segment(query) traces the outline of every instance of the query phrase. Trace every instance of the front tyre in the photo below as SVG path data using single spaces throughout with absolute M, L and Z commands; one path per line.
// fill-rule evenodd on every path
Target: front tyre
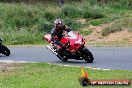
M 85 46 L 82 51 L 83 57 L 86 62 L 91 63 L 93 62 L 94 58 L 91 52 L 90 52 Z
M 68 60 L 69 59 L 65 56 L 63 56 L 62 61 L 67 62 Z
M 58 54 L 57 57 L 61 60 L 65 62 L 69 61 L 67 60 L 69 59 L 65 56 L 62 56 Z
M 4 45 L 2 45 L 0 46 L 2 50 L 2 54 L 3 54 L 7 56 L 11 55 L 10 54 L 10 50 Z

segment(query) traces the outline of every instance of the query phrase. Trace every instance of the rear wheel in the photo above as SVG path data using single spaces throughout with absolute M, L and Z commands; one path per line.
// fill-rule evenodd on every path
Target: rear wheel
M 7 56 L 11 55 L 10 54 L 10 50 L 4 45 L 1 45 L 2 53 L 3 54 Z
M 91 63 L 93 62 L 94 58 L 91 52 L 85 47 L 84 48 L 82 51 L 83 57 L 86 62 Z

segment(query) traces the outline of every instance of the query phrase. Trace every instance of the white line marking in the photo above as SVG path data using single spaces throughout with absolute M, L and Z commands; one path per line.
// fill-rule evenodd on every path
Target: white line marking
M 90 67 L 86 67 L 84 66 L 84 68 L 87 68 L 97 70 L 110 70 L 112 69 L 100 68 Z M 78 68 L 83 67 L 83 66 L 74 66 L 68 65 L 56 64 L 59 65 L 69 67 L 80 67 Z M 51 63 L 50 62 L 50 64 L 51 64 Z
M 0 60 L 0 62 L 5 63 L 29 63 L 26 61 L 19 61 L 7 60 Z
M 7 60 L 0 60 L 0 62 L 5 63 L 36 63 L 38 62 L 33 62 L 23 61 L 19 61 Z M 109 69 L 99 68 L 89 67 L 85 67 L 84 65 L 84 68 L 87 68 L 97 70 L 111 70 Z M 59 65 L 67 67 L 79 67 L 79 68 L 83 66 L 74 66 L 68 65 L 56 64 Z M 47 63 L 50 64 L 55 64 L 53 63 Z

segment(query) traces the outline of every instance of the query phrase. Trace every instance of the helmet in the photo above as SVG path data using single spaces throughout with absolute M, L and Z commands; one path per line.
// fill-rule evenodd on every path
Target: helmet
M 62 29 L 64 24 L 63 25 L 63 21 L 60 19 L 56 19 L 54 22 L 56 29 Z

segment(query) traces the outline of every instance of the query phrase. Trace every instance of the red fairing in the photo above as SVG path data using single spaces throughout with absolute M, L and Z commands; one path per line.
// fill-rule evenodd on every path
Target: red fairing
M 69 33 L 68 37 L 65 37 L 61 39 L 61 42 L 65 44 L 66 44 L 69 40 L 70 44 L 69 50 L 71 51 L 76 50 L 85 44 L 85 42 L 81 35 L 78 34 L 80 33 L 74 32 L 70 33 L 72 34 Z M 71 36 L 70 37 L 70 35 L 71 35 Z
M 79 33 L 71 31 L 72 32 L 69 32 L 67 37 L 65 37 L 61 38 L 60 42 L 63 42 L 61 43 L 66 44 L 69 40 L 70 44 L 70 47 L 67 49 L 72 52 L 73 51 L 75 51 L 79 48 L 85 44 L 85 42 L 81 35 L 79 35 Z M 48 34 L 43 37 L 50 43 L 51 41 L 51 36 L 52 35 Z

